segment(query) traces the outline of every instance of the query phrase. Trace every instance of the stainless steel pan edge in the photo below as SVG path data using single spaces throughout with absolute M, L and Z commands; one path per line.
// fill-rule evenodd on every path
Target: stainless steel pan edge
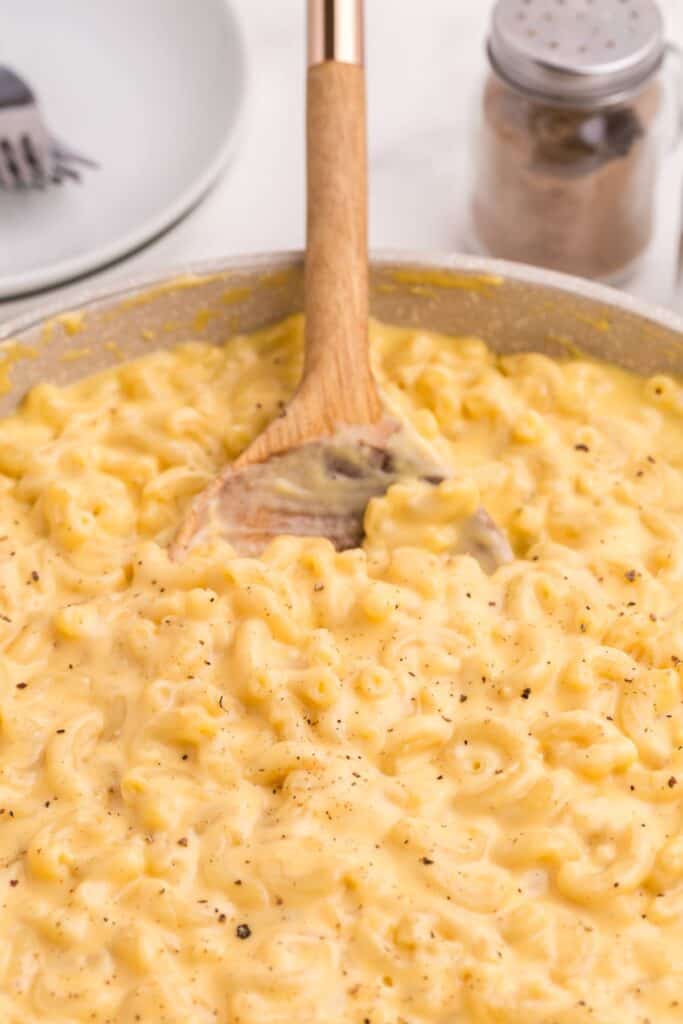
M 372 261 L 372 315 L 388 322 L 481 337 L 500 352 L 533 350 L 559 356 L 581 351 L 642 373 L 665 372 L 683 375 L 683 320 L 672 313 L 646 305 L 622 293 L 575 278 L 522 265 L 463 256 L 403 252 L 378 254 Z M 63 302 L 37 306 L 32 314 L 0 326 L 0 415 L 11 411 L 31 386 L 41 381 L 65 383 L 137 355 L 194 338 L 218 344 L 236 332 L 254 329 L 302 309 L 302 253 L 282 253 L 240 257 L 192 265 L 161 275 L 132 278 L 107 289 L 85 288 L 70 299 L 67 310 Z

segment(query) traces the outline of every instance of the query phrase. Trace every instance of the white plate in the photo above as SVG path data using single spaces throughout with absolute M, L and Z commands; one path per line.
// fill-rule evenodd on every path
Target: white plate
M 136 249 L 173 224 L 199 200 L 217 176 L 233 149 L 245 99 L 246 63 L 241 31 L 227 0 L 0 0 L 0 61 L 24 75 L 40 99 L 51 133 L 101 163 L 98 171 L 85 171 L 81 185 L 69 183 L 40 192 L 8 193 L 0 190 L 0 298 L 12 297 L 61 283 L 97 269 Z

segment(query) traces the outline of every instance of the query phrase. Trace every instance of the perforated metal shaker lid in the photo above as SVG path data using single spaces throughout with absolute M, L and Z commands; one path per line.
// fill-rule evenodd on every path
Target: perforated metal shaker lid
M 660 66 L 666 49 L 662 15 L 654 0 L 498 0 L 493 15 L 488 45 L 489 58 L 496 73 L 515 88 L 531 95 L 564 106 L 585 107 L 622 101 L 638 89 Z

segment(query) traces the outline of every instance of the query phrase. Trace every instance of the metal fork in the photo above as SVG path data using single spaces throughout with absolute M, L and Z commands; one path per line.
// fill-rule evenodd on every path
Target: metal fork
M 35 96 L 28 84 L 15 72 L 4 66 L 0 66 L 0 187 L 11 189 L 36 187 L 42 188 L 51 183 L 60 185 L 66 178 L 80 182 L 79 167 L 97 167 L 96 163 L 62 143 L 50 137 Z

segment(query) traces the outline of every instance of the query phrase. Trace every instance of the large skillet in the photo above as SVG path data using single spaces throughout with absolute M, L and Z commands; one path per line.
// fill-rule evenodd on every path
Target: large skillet
M 499 352 L 533 350 L 560 356 L 582 351 L 644 374 L 659 372 L 683 374 L 683 320 L 670 313 L 640 303 L 615 291 L 566 276 L 509 263 L 459 257 L 402 255 L 381 257 L 372 261 L 372 315 L 387 322 L 481 337 Z M 302 309 L 302 266 L 299 254 L 271 254 L 200 265 L 170 277 L 134 280 L 111 291 L 84 290 L 69 306 L 38 309 L 35 314 L 0 328 L 0 415 L 10 413 L 30 387 L 42 381 L 65 383 L 160 347 L 169 347 L 192 338 L 219 344 L 235 332 L 253 330 Z M 67 315 L 77 309 L 82 315 Z

